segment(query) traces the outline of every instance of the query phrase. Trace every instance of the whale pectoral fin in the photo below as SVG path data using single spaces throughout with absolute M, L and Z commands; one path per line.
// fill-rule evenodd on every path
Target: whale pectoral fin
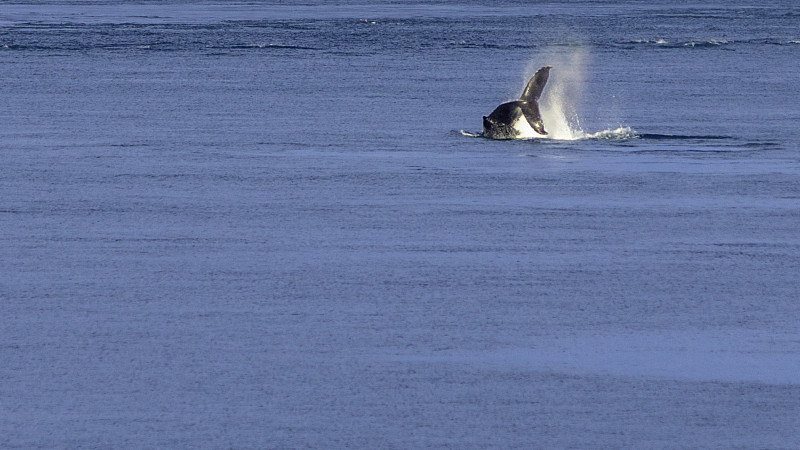
M 539 69 L 529 81 L 524 90 L 519 100 L 529 102 L 535 102 L 539 99 L 548 79 L 550 70 L 553 66 L 546 66 Z

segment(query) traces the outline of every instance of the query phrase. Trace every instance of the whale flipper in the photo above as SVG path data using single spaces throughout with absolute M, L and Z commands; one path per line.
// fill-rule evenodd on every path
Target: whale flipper
M 484 130 L 483 136 L 494 139 L 513 139 L 520 136 L 527 137 L 543 136 L 548 134 L 545 130 L 538 107 L 538 101 L 547 82 L 551 66 L 545 66 L 538 70 L 534 76 L 528 82 L 519 100 L 501 104 L 488 116 L 484 116 L 483 120 Z M 534 133 L 526 129 L 528 124 Z M 520 119 L 524 117 L 524 122 Z

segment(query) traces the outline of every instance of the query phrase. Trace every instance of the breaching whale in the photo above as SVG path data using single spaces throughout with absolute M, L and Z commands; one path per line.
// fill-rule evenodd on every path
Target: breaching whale
M 495 139 L 513 139 L 519 137 L 533 137 L 537 134 L 543 136 L 547 135 L 539 112 L 538 101 L 548 79 L 549 73 L 552 66 L 545 66 L 537 71 L 527 84 L 519 100 L 509 102 L 501 104 L 488 116 L 483 116 L 483 133 L 484 137 Z M 529 126 L 535 133 L 526 133 Z

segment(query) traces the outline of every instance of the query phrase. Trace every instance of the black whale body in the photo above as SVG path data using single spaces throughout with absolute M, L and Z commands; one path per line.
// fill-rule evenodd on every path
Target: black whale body
M 501 104 L 488 116 L 483 116 L 483 133 L 484 137 L 495 139 L 513 139 L 519 137 L 520 131 L 513 125 L 523 116 L 533 130 L 541 135 L 547 135 L 539 112 L 538 101 L 547 81 L 551 66 L 545 66 L 537 71 L 527 84 L 519 100 L 509 102 Z

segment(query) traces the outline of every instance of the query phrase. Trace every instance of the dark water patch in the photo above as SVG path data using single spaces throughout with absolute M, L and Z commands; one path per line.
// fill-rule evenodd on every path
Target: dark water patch
M 680 152 L 693 153 L 738 153 L 754 151 L 779 151 L 785 148 L 780 142 L 769 140 L 742 140 L 733 136 L 717 135 L 680 135 L 658 134 L 641 134 L 638 139 L 661 142 L 670 146 L 675 145 L 682 146 L 686 144 L 691 144 L 696 147 L 682 150 Z
M 537 45 L 532 43 L 530 44 L 514 44 L 510 43 L 506 44 L 489 43 L 483 42 L 449 41 L 446 46 L 461 49 L 487 49 L 504 50 L 527 49 L 532 49 L 537 47 Z
M 645 133 L 636 135 L 637 138 L 651 140 L 729 140 L 734 138 L 730 136 L 720 135 L 681 135 L 667 134 Z
M 777 150 L 785 148 L 779 142 L 769 141 L 748 141 L 729 145 L 734 148 L 753 149 L 761 149 Z
M 129 21 L 140 16 L 130 16 L 122 23 L 36 22 L 16 23 L 0 32 L 0 50 L 27 50 L 31 51 L 54 50 L 80 51 L 89 50 L 114 51 L 129 49 L 171 51 L 204 51 L 208 48 L 227 50 L 262 50 L 268 48 L 290 50 L 326 50 L 344 55 L 363 55 L 388 50 L 428 50 L 432 49 L 461 50 L 515 51 L 554 47 L 590 46 L 599 51 L 670 49 L 709 49 L 732 50 L 752 46 L 795 45 L 800 41 L 793 35 L 776 35 L 772 29 L 761 29 L 747 36 L 712 31 L 707 34 L 693 30 L 681 30 L 679 34 L 654 28 L 646 23 L 626 32 L 622 39 L 591 31 L 599 28 L 623 26 L 635 17 L 621 16 L 616 23 L 609 24 L 593 16 L 572 18 L 578 24 L 568 23 L 564 15 L 536 17 L 517 17 L 500 20 L 492 17 L 462 18 L 400 18 L 362 21 L 356 18 L 341 18 L 302 20 L 226 20 L 197 23 L 156 22 L 152 23 Z M 575 42 L 573 38 L 557 30 L 562 26 L 576 26 L 590 31 L 585 41 Z M 533 33 L 529 30 L 543 20 L 557 29 Z M 161 41 L 158 47 L 147 41 Z
M 320 32 L 281 22 L 261 25 L 257 27 L 228 22 L 205 24 L 168 24 L 115 23 L 95 24 L 63 23 L 53 24 L 25 23 L 16 25 L 0 32 L 0 51 L 7 50 L 37 52 L 58 50 L 71 51 L 115 51 L 132 49 L 137 50 L 176 51 L 203 51 L 209 48 L 230 50 L 253 49 L 270 49 L 316 50 L 321 47 L 310 42 L 330 42 L 332 46 L 336 44 L 335 36 L 320 40 Z

